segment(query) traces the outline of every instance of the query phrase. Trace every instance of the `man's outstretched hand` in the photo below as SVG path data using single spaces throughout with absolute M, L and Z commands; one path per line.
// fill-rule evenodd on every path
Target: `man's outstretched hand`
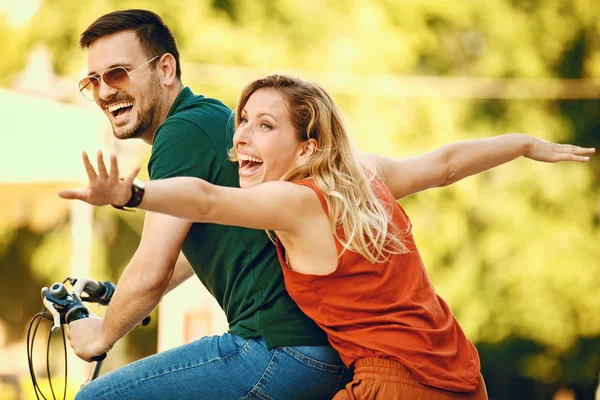
M 80 200 L 96 206 L 108 205 L 110 204 L 120 206 L 126 204 L 129 200 L 131 196 L 131 189 L 133 181 L 141 169 L 138 165 L 126 178 L 120 179 L 117 159 L 115 154 L 111 154 L 110 159 L 110 170 L 108 173 L 104 163 L 102 151 L 98 151 L 97 156 L 98 174 L 84 151 L 82 154 L 83 161 L 88 177 L 88 185 L 86 188 L 77 190 L 62 190 L 58 192 L 59 196 L 65 199 L 71 199 Z

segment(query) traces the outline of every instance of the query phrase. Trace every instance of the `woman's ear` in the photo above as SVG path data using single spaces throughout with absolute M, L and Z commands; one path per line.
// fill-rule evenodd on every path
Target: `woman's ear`
M 298 154 L 298 161 L 302 162 L 307 161 L 312 157 L 317 150 L 318 149 L 318 145 L 316 139 L 312 138 L 309 139 L 303 143 Z

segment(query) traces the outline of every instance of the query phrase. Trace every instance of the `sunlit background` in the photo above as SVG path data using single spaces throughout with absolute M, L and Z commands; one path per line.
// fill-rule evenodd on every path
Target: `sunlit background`
M 317 81 L 336 98 L 360 149 L 400 157 L 425 152 L 452 141 L 516 132 L 528 133 L 544 139 L 600 147 L 600 6 L 596 0 L 474 0 L 470 1 L 332 0 L 230 0 L 136 1 L 0 0 L 0 236 L 0 399 L 35 399 L 27 367 L 25 337 L 30 318 L 41 310 L 40 289 L 68 276 L 116 281 L 139 242 L 144 212 L 124 213 L 109 208 L 94 208 L 58 199 L 56 189 L 81 186 L 85 177 L 80 161 L 80 151 L 115 151 L 127 167 L 147 163 L 150 148 L 140 141 L 116 142 L 101 112 L 77 92 L 77 81 L 86 74 L 85 53 L 77 47 L 78 35 L 101 14 L 121 8 L 148 8 L 160 14 L 176 35 L 181 54 L 183 82 L 197 93 L 219 98 L 233 108 L 244 83 L 269 73 L 282 72 Z M 597 155 L 587 164 L 540 164 L 523 158 L 449 187 L 425 192 L 400 201 L 412 219 L 415 236 L 434 286 L 452 308 L 461 325 L 479 350 L 490 399 L 594 399 L 600 366 L 600 162 Z M 223 315 L 196 280 L 166 297 L 150 327 L 135 330 L 110 352 L 102 371 L 108 371 L 142 357 L 227 328 Z M 45 324 L 37 334 L 34 364 L 46 396 L 50 395 L 45 362 L 48 329 Z M 60 337 L 56 334 L 50 352 L 50 370 L 56 394 L 62 396 L 64 362 Z M 69 398 L 85 378 L 88 367 L 69 352 Z

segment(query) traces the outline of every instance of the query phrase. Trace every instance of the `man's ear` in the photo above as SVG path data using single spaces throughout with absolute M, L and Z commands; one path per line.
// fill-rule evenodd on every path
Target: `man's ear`
M 303 162 L 308 161 L 314 154 L 317 150 L 318 149 L 318 145 L 316 139 L 312 138 L 310 138 L 302 144 L 298 154 L 298 161 Z
M 158 61 L 158 67 L 162 73 L 162 83 L 166 86 L 171 86 L 175 81 L 177 79 L 176 72 L 177 61 L 175 60 L 174 56 L 169 53 L 165 53 Z

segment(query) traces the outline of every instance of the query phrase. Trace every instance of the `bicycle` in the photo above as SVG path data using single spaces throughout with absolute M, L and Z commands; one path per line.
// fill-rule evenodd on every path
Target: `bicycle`
M 33 345 L 38 328 L 43 318 L 50 320 L 53 324 L 49 332 L 46 355 L 46 366 L 52 398 L 56 400 L 56 398 L 52 384 L 49 363 L 50 341 L 53 333 L 57 332 L 63 324 L 67 324 L 76 320 L 89 317 L 89 311 L 83 302 L 108 305 L 115 290 L 115 285 L 110 282 L 100 282 L 89 279 L 78 279 L 67 277 L 64 281 L 55 283 L 49 288 L 44 286 L 41 291 L 42 302 L 44 306 L 41 312 L 34 316 L 29 326 L 27 337 L 27 350 L 29 369 L 36 397 L 39 400 L 41 395 L 44 400 L 48 400 L 42 392 L 38 384 L 33 366 Z M 89 374 L 82 387 L 99 376 L 103 361 L 108 354 L 104 353 L 93 358 L 92 367 Z M 63 328 L 62 335 L 64 350 L 65 376 L 63 398 L 66 399 L 67 381 L 67 353 L 65 336 Z M 142 321 L 141 326 L 147 326 L 150 321 L 150 315 Z M 70 294 L 65 285 L 67 281 L 73 288 Z

